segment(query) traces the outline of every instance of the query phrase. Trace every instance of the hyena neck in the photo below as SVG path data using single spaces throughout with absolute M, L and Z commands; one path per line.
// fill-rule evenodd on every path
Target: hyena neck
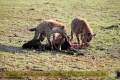
M 53 27 L 52 30 L 53 33 L 59 33 L 59 27 Z

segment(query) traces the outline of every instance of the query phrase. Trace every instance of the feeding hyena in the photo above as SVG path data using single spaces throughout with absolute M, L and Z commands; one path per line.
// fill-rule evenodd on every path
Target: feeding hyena
M 73 20 L 71 24 L 71 41 L 73 38 L 73 32 L 76 36 L 78 44 L 80 44 L 79 34 L 80 36 L 81 34 L 82 45 L 83 43 L 88 44 L 88 42 L 90 42 L 95 35 L 94 33 L 93 35 L 93 32 L 90 26 L 86 20 L 81 18 L 77 18 L 73 19 Z
M 47 20 L 45 21 L 44 21 L 41 23 L 35 28 L 30 29 L 30 31 L 35 31 L 34 37 L 33 40 L 36 39 L 38 39 L 40 34 L 44 32 L 45 32 L 45 35 L 43 36 L 46 36 L 48 41 L 50 45 L 52 50 L 53 50 L 53 47 L 54 43 L 53 45 L 51 39 L 50 41 L 51 36 L 55 33 L 58 33 L 62 35 L 67 38 L 66 29 L 66 25 L 60 22 L 52 20 Z M 61 46 L 61 44 L 58 46 L 58 50 L 60 50 Z M 55 35 L 54 34 L 54 36 L 55 36 Z M 41 41 L 42 41 L 42 40 L 41 39 Z

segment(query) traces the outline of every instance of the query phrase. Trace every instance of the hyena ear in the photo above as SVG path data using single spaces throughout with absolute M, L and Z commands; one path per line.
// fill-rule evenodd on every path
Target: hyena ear
M 61 29 L 64 29 L 64 26 L 61 26 Z
M 92 35 L 95 37 L 96 35 L 97 34 Z
M 96 34 L 94 34 L 93 36 L 95 39 L 96 35 Z

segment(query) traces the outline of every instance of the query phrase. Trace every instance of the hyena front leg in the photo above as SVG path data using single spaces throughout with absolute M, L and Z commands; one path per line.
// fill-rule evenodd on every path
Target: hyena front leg
M 42 42 L 45 38 L 45 32 L 42 32 L 37 40 L 39 42 L 35 43 L 38 45 L 38 50 L 40 51 L 44 51 L 44 47 L 43 49 L 41 41 Z
M 65 38 L 67 38 L 62 35 L 62 37 L 59 42 L 58 45 L 58 49 L 56 50 L 61 51 L 61 46 L 64 41 L 65 43 Z
M 79 34 L 76 34 L 76 36 L 78 44 L 80 44 Z
M 46 35 L 47 39 L 52 51 L 54 50 L 52 42 L 50 38 L 51 38 L 52 34 L 52 33 L 51 29 L 47 29 L 46 31 Z
M 47 35 L 47 39 L 52 51 L 54 51 L 53 45 L 51 41 L 50 42 L 50 37 L 48 36 Z
M 82 44 L 84 43 L 84 34 L 82 32 L 81 36 Z
M 85 47 L 83 46 L 84 40 L 84 35 L 85 34 L 81 33 L 81 39 L 82 41 L 81 48 Z

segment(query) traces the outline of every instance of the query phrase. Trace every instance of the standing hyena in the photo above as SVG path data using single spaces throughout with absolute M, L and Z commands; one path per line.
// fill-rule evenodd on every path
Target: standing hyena
M 30 31 L 35 31 L 35 34 L 33 39 L 38 39 L 40 34 L 44 32 L 45 32 L 45 35 L 43 36 L 46 36 L 48 41 L 50 45 L 52 50 L 53 50 L 53 45 L 50 39 L 51 36 L 55 33 L 59 33 L 65 37 L 67 38 L 66 29 L 66 25 L 57 21 L 51 20 L 47 20 L 45 21 L 44 21 L 37 26 L 36 28 L 30 29 Z M 58 50 L 60 50 L 61 45 L 59 45 Z
M 82 45 L 83 43 L 87 43 L 90 42 L 95 35 L 94 33 L 93 35 L 93 32 L 91 28 L 85 19 L 80 18 L 76 18 L 74 19 L 73 20 L 71 24 L 71 41 L 73 38 L 73 33 L 75 33 L 78 43 L 79 45 L 80 43 L 79 34 L 81 34 Z

